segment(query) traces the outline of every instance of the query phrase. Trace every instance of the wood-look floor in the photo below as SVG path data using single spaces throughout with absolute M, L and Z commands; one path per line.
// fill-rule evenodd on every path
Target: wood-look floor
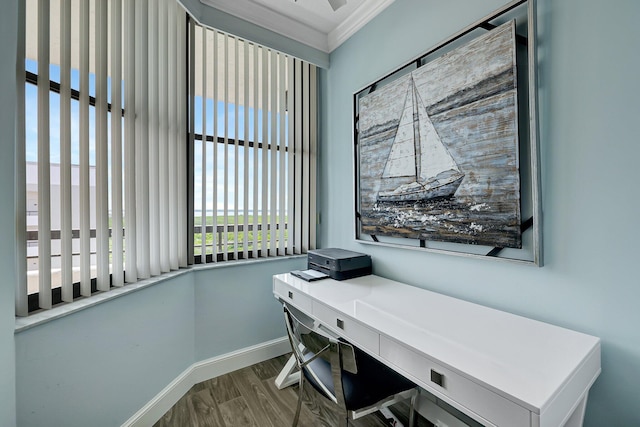
M 288 359 L 288 355 L 279 357 L 197 384 L 188 392 L 156 423 L 154 427 L 283 427 L 291 426 L 296 406 L 299 386 L 295 385 L 279 391 L 273 382 Z M 298 427 L 314 427 L 319 426 L 330 427 L 338 425 L 332 405 L 311 387 L 305 387 L 303 406 Z M 353 421 L 353 427 L 382 427 L 387 425 L 375 415 L 371 414 Z M 408 406 L 402 403 L 391 408 L 395 415 L 407 426 Z M 417 427 L 429 427 L 434 426 L 423 418 L 419 417 Z

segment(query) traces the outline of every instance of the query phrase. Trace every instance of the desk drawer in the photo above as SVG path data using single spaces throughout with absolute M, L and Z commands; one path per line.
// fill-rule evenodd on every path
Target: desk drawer
M 294 306 L 307 313 L 311 313 L 312 309 L 312 301 L 309 296 L 294 288 L 280 281 L 276 280 L 274 282 L 274 294 L 289 304 Z
M 367 350 L 375 354 L 379 354 L 379 334 L 365 326 L 322 304 L 315 301 L 313 303 L 313 315 L 326 327 L 334 331 L 338 334 L 359 347 Z
M 431 359 L 405 347 L 386 337 L 380 336 L 380 356 L 384 359 L 417 379 L 420 386 L 449 402 L 455 407 L 459 405 L 500 427 L 519 427 L 530 426 L 530 412 L 521 406 L 446 368 L 436 363 Z

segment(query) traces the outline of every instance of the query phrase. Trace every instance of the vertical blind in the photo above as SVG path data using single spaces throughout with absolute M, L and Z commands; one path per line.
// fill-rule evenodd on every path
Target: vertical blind
M 55 304 L 135 282 L 192 264 L 304 253 L 315 246 L 317 95 L 316 67 L 301 60 L 195 23 L 174 0 L 20 0 L 20 32 L 17 63 L 18 96 L 17 135 L 18 206 L 24 213 L 17 218 L 18 279 L 16 293 L 16 315 L 23 316 L 36 309 L 49 309 Z
M 191 23 L 190 34 L 192 42 L 190 100 L 190 139 L 193 155 L 193 243 L 192 247 L 196 262 L 204 263 L 230 260 L 299 254 L 315 247 L 317 96 L 316 67 L 306 62 L 219 31 Z
M 46 310 L 58 301 L 71 301 L 78 296 L 89 296 L 95 290 L 104 291 L 188 265 L 187 201 L 186 100 L 187 53 L 184 41 L 187 28 L 185 11 L 173 0 L 20 0 L 21 35 L 18 45 L 18 106 L 24 114 L 17 114 L 18 160 L 19 203 L 26 208 L 26 224 L 18 230 L 19 269 L 25 273 L 17 282 L 16 314 L 23 317 L 29 310 L 29 295 L 38 295 L 36 305 Z

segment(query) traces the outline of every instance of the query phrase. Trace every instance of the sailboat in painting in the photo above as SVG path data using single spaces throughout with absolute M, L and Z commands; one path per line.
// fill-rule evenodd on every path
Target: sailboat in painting
M 439 198 L 450 198 L 455 194 L 465 175 L 460 170 L 457 164 L 440 138 L 434 126 L 418 93 L 413 76 L 410 76 L 403 109 L 397 131 L 382 175 L 382 179 L 413 177 L 413 181 L 401 185 L 390 191 L 380 191 L 376 197 L 379 202 L 422 201 Z

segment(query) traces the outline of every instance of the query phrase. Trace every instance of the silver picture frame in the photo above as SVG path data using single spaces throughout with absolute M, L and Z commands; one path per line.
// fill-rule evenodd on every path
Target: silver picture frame
M 355 238 L 358 243 L 513 262 L 539 266 L 543 265 L 538 125 L 536 34 L 536 0 L 516 0 L 489 14 L 353 94 L 353 129 Z M 470 178 L 464 180 L 474 162 L 461 148 L 465 141 L 456 141 L 449 130 L 435 120 L 432 128 L 418 131 L 416 122 L 430 121 L 428 115 L 422 116 L 418 107 L 411 111 L 411 99 L 423 101 L 427 89 L 433 91 L 433 83 L 423 83 L 423 88 L 411 90 L 411 85 L 420 86 L 422 71 L 450 59 L 448 67 L 461 52 L 466 56 L 484 49 L 486 35 L 499 32 L 513 34 L 515 87 L 506 88 L 517 97 L 510 107 L 500 110 L 504 117 L 516 116 L 505 142 L 501 141 L 496 152 L 487 154 L 486 148 L 479 150 L 480 155 L 498 157 L 504 163 L 515 163 L 515 168 L 492 169 L 497 181 L 511 183 L 503 184 L 506 203 L 499 203 L 503 210 L 489 206 L 479 197 L 474 203 Z M 436 179 L 430 178 L 429 184 L 420 183 L 415 174 L 420 174 L 419 145 L 408 156 L 415 165 L 414 178 L 397 178 L 411 174 L 399 171 L 406 166 L 401 154 L 407 155 L 409 144 L 396 142 L 405 127 L 405 134 L 445 134 L 440 163 L 448 170 Z M 371 120 L 372 104 L 390 102 L 389 110 L 395 121 L 377 117 Z M 478 220 L 477 210 L 484 208 L 495 215 L 485 219 L 507 218 L 502 226 L 493 227 Z M 500 233 L 482 233 L 493 228 L 500 229 Z M 379 130 L 383 123 L 390 123 L 387 130 Z M 384 143 L 370 143 L 375 136 Z M 427 147 L 421 149 L 436 152 L 437 148 Z M 508 71 L 509 62 L 499 65 Z M 466 161 L 466 166 L 458 168 L 457 163 Z M 485 170 L 477 170 L 478 174 L 489 175 Z M 445 213 L 451 221 L 442 220 Z M 456 224 L 463 224 L 458 231 Z M 429 222 L 431 217 L 439 221 Z

